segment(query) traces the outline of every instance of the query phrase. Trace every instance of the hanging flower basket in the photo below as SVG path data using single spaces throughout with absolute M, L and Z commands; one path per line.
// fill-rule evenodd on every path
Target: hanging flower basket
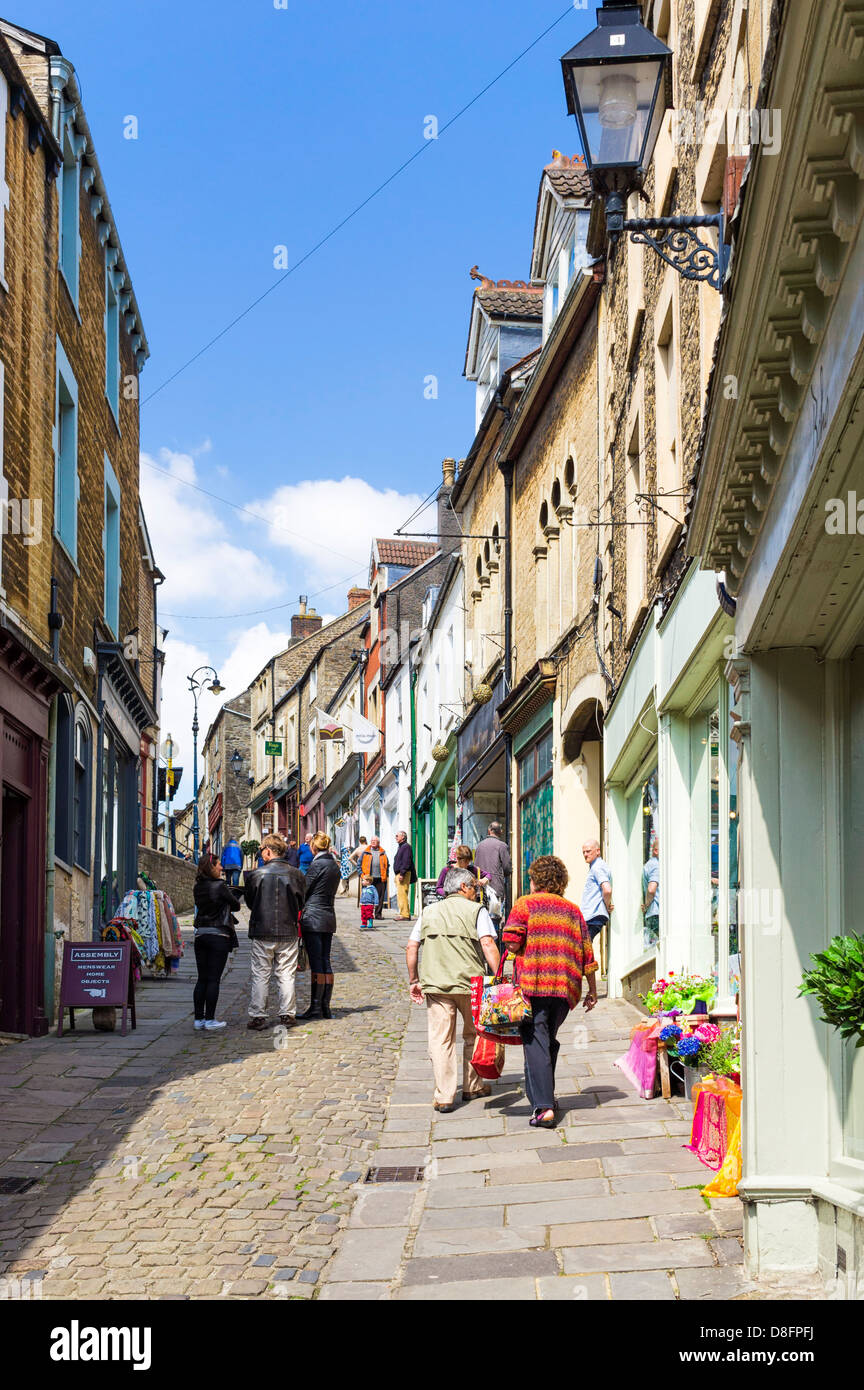
M 439 743 L 432 748 L 432 758 L 437 762 L 441 762 L 446 761 L 449 756 L 449 751 L 446 745 Z
M 494 693 L 492 687 L 485 683 L 480 683 L 474 688 L 473 697 L 475 702 L 479 704 L 484 704 L 489 702 L 492 698 Z

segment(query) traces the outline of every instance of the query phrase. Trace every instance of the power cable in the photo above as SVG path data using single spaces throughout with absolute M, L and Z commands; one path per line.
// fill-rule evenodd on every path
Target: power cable
M 422 146 L 406 159 L 381 183 L 284 272 L 276 282 L 258 296 L 143 400 L 141 404 L 146 404 L 174 381 L 227 334 L 323 247 L 432 145 L 435 141 L 426 139 Z M 438 130 L 438 138 L 451 127 L 555 28 L 572 13 L 572 7 L 568 8 L 442 126 Z

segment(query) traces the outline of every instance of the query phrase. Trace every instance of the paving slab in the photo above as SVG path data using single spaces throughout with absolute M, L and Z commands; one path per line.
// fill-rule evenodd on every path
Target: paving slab
M 645 1302 L 664 1301 L 675 1301 L 675 1293 L 670 1280 L 666 1274 L 659 1271 L 642 1271 L 625 1273 L 611 1273 L 610 1280 L 613 1299 Z M 701 1274 L 702 1271 L 686 1271 Z
M 526 1277 L 476 1279 L 470 1282 L 430 1282 L 403 1286 L 394 1296 L 397 1301 L 479 1301 L 493 1303 L 515 1301 L 533 1301 L 537 1297 L 535 1279 Z
M 351 1212 L 350 1227 L 404 1227 L 408 1225 L 410 1215 L 418 1194 L 418 1187 L 414 1184 L 374 1185 L 363 1189 L 359 1194 Z
M 318 1301 L 385 1301 L 390 1299 L 390 1284 L 382 1282 L 357 1282 L 355 1283 L 330 1283 L 323 1285 Z
M 420 1232 L 443 1230 L 452 1231 L 456 1226 L 453 1209 L 431 1207 L 424 1211 L 419 1228 Z M 471 1227 L 494 1228 L 504 1226 L 505 1209 L 503 1205 L 490 1207 L 478 1207 L 472 1210 L 466 1218 Z
M 412 1258 L 406 1265 L 401 1289 L 414 1285 L 473 1284 L 476 1293 L 477 1281 L 488 1280 L 490 1261 L 488 1253 L 438 1258 Z M 526 1279 L 558 1273 L 558 1262 L 552 1251 L 529 1251 L 502 1252 L 495 1257 L 496 1284 L 516 1278 Z
M 469 1224 L 455 1229 L 434 1230 L 424 1224 L 415 1238 L 413 1258 L 432 1257 L 445 1257 L 488 1253 L 497 1266 L 498 1255 L 502 1252 L 537 1250 L 546 1246 L 546 1231 L 544 1226 L 529 1228 L 497 1227 Z
M 609 1295 L 606 1276 L 598 1274 L 572 1277 L 563 1275 L 555 1277 L 542 1277 L 537 1280 L 538 1297 L 543 1301 L 608 1301 Z
M 432 1183 L 426 1199 L 426 1208 L 441 1207 L 473 1209 L 480 1206 L 518 1203 L 526 1208 L 535 1202 L 549 1207 L 554 1200 L 599 1199 L 607 1196 L 608 1188 L 604 1181 L 594 1178 L 535 1183 L 508 1183 L 482 1189 L 464 1191 L 456 1190 L 437 1190 Z M 524 1225 L 538 1224 L 533 1219 L 520 1223 Z
M 703 1240 L 683 1240 L 584 1246 L 577 1248 L 564 1248 L 562 1252 L 564 1271 L 570 1275 L 594 1271 L 625 1272 L 705 1266 L 715 1267 L 711 1252 Z
M 653 1241 L 655 1237 L 647 1218 L 633 1218 L 628 1219 L 593 1222 L 589 1220 L 563 1225 L 554 1225 L 549 1228 L 549 1243 L 552 1248 L 580 1247 L 593 1244 L 627 1243 Z
M 497 1186 L 508 1184 L 529 1183 L 533 1185 L 565 1180 L 577 1180 L 585 1178 L 602 1178 L 599 1163 L 596 1159 L 583 1162 L 576 1161 L 545 1166 L 540 1164 L 497 1168 L 489 1170 L 489 1186 Z
M 676 1268 L 674 1272 L 679 1292 L 679 1297 L 683 1300 L 722 1300 L 734 1297 L 752 1286 L 745 1277 L 742 1270 L 732 1267 L 719 1268 L 713 1267 L 707 1268 Z

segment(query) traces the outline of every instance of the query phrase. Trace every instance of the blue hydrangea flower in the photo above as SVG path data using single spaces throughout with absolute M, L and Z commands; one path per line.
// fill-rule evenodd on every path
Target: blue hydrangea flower
M 694 1058 L 699 1051 L 701 1046 L 699 1039 L 695 1037 L 682 1037 L 678 1043 L 677 1050 L 680 1057 L 685 1058 Z
M 676 1025 L 672 1024 L 662 1028 L 659 1035 L 660 1039 L 664 1041 L 676 1040 L 682 1037 L 682 1030 Z

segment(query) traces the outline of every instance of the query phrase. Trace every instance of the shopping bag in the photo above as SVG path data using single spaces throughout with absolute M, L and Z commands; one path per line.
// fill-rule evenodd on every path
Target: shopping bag
M 497 1079 L 502 1074 L 504 1063 L 504 1048 L 501 1040 L 484 1035 L 478 1035 L 470 1064 L 481 1077 L 489 1079 Z
M 298 927 L 299 937 L 299 942 L 298 955 L 296 969 L 297 973 L 305 972 L 309 969 L 308 954 L 302 936 L 302 931 Z
M 494 984 L 494 976 L 473 976 L 471 980 L 471 988 L 470 993 L 472 1017 L 477 1035 L 495 1038 L 503 1044 L 512 1044 L 521 1045 L 522 1041 L 521 1030 L 518 1024 L 507 1027 L 497 1028 L 493 1031 L 482 1028 L 479 1023 L 480 1012 L 485 992 Z
M 531 1018 L 531 1005 L 514 979 L 509 981 L 504 979 L 504 968 L 508 957 L 505 952 L 501 957 L 497 973 L 490 983 L 486 983 L 485 978 L 475 1027 L 480 1031 L 503 1039 L 521 1037 L 521 1025 Z

